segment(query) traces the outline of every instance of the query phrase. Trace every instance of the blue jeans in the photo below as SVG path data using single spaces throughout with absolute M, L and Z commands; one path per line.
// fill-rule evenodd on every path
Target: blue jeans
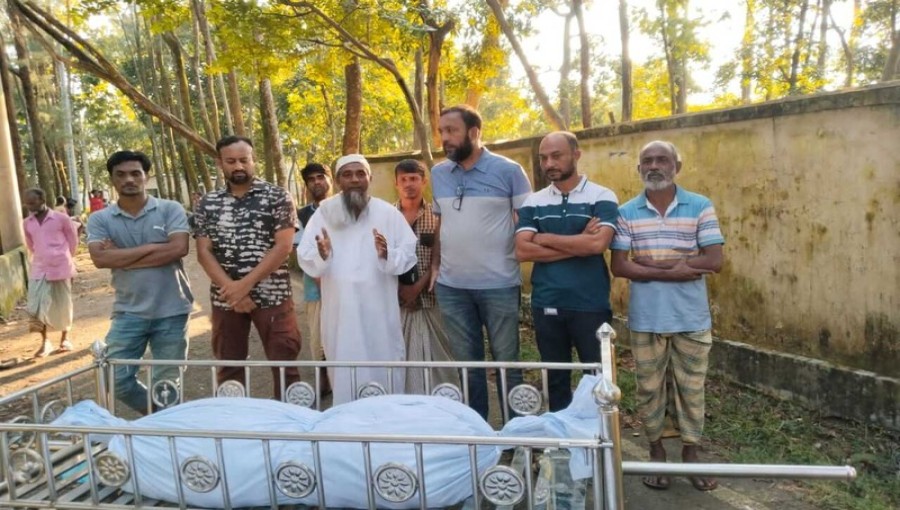
M 491 354 L 494 361 L 514 362 L 519 360 L 519 314 L 520 286 L 495 289 L 459 289 L 437 284 L 436 295 L 454 358 L 459 361 L 485 361 L 485 342 L 482 328 L 486 328 Z M 486 372 L 482 370 L 469 370 L 467 375 L 469 405 L 487 420 L 489 410 Z M 507 370 L 507 391 L 523 382 L 521 370 Z M 505 402 L 500 379 L 502 374 L 497 370 L 496 381 L 500 402 Z
M 543 308 L 533 307 L 533 319 L 536 342 L 543 362 L 553 362 L 572 363 L 572 347 L 577 351 L 580 363 L 600 363 L 600 344 L 596 336 L 597 329 L 605 322 L 612 323 L 612 311 L 590 312 L 556 309 L 554 314 L 547 314 L 547 309 Z M 549 411 L 554 412 L 568 407 L 572 399 L 571 370 L 566 370 L 548 370 Z
M 141 359 L 149 346 L 154 360 L 186 360 L 188 347 L 187 324 L 188 318 L 187 314 L 158 319 L 146 319 L 126 313 L 118 313 L 113 316 L 111 327 L 106 337 L 109 359 Z M 115 365 L 115 394 L 118 400 L 140 413 L 146 413 L 148 409 L 148 389 L 136 376 L 140 367 L 136 365 Z M 152 367 L 152 383 L 165 379 L 171 380 L 178 385 L 178 366 Z

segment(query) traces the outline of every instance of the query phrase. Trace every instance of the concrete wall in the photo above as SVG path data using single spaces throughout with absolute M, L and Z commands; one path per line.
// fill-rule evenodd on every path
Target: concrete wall
M 578 168 L 592 179 L 614 190 L 622 203 L 642 191 L 635 167 L 640 146 L 654 139 L 667 139 L 678 145 L 685 165 L 676 182 L 710 197 L 716 206 L 726 240 L 726 266 L 720 275 L 709 278 L 715 335 L 761 347 L 830 361 L 891 376 L 900 376 L 900 161 L 900 85 L 895 84 L 655 120 L 606 126 L 578 133 L 584 153 Z M 539 137 L 489 145 L 494 150 L 517 161 L 541 183 L 534 155 Z M 377 195 L 394 200 L 392 166 L 406 155 L 371 157 Z M 614 282 L 613 304 L 616 314 L 627 314 L 627 281 Z
M 19 298 L 23 296 L 27 290 L 27 256 L 24 247 L 18 249 L 12 250 L 0 255 L 0 316 L 4 317 L 8 317 L 13 310 Z

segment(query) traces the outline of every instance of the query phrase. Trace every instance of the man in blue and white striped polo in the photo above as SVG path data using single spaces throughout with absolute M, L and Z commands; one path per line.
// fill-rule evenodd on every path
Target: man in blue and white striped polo
M 696 462 L 704 421 L 705 405 L 704 388 L 711 343 L 711 319 L 705 279 L 706 274 L 719 272 L 723 263 L 723 239 L 713 205 L 708 198 L 674 185 L 675 177 L 683 165 L 674 144 L 655 140 L 641 149 L 638 170 L 646 190 L 622 206 L 615 237 L 612 244 L 611 269 L 616 276 L 630 279 L 629 324 L 632 352 L 636 362 L 637 404 L 650 445 L 651 461 L 666 462 L 666 453 L 661 441 L 667 409 L 673 409 L 682 440 L 682 461 Z M 654 489 L 668 489 L 671 480 L 665 476 L 647 476 L 642 479 L 644 484 Z M 707 491 L 718 487 L 714 478 L 689 477 L 696 490 Z
M 552 184 L 528 197 L 519 212 L 519 221 L 516 237 L 516 253 L 519 260 L 535 262 L 532 272 L 532 314 L 537 345 L 543 361 L 571 363 L 573 347 L 582 363 L 600 362 L 600 347 L 594 333 L 605 322 L 611 322 L 610 291 L 610 275 L 603 255 L 614 235 L 618 211 L 617 197 L 611 190 L 590 181 L 576 169 L 581 153 L 576 135 L 563 131 L 547 134 L 539 146 L 539 162 L 542 170 Z M 572 399 L 570 370 L 553 370 L 548 373 L 549 411 L 556 411 L 566 408 Z

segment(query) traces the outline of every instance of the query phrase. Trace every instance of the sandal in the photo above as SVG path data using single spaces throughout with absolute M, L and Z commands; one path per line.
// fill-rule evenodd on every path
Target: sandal
M 672 482 L 669 476 L 657 475 L 649 475 L 641 478 L 642 483 L 648 487 L 657 490 L 667 490 Z M 650 462 L 666 462 L 666 452 L 661 441 L 650 444 Z
M 718 483 L 716 479 L 712 477 L 687 477 L 693 487 L 697 490 L 703 492 L 714 490 L 718 487 Z M 700 461 L 697 455 L 698 445 L 684 445 L 682 452 L 682 461 L 685 463 L 695 463 Z
M 73 344 L 68 339 L 61 342 L 59 348 L 54 351 L 54 354 L 69 352 L 73 351 Z
M 53 344 L 49 341 L 44 341 L 41 348 L 33 354 L 32 358 L 43 358 L 48 356 L 54 351 Z

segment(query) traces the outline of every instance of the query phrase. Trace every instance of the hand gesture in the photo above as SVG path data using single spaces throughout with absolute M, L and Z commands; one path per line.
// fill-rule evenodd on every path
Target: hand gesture
M 387 260 L 388 248 L 386 238 L 377 229 L 373 229 L 374 238 L 376 251 L 379 258 Z
M 328 234 L 326 229 L 323 227 L 321 231 L 321 235 L 316 235 L 315 237 L 317 244 L 318 251 L 320 256 L 323 260 L 327 260 L 330 256 L 332 250 L 330 238 Z

